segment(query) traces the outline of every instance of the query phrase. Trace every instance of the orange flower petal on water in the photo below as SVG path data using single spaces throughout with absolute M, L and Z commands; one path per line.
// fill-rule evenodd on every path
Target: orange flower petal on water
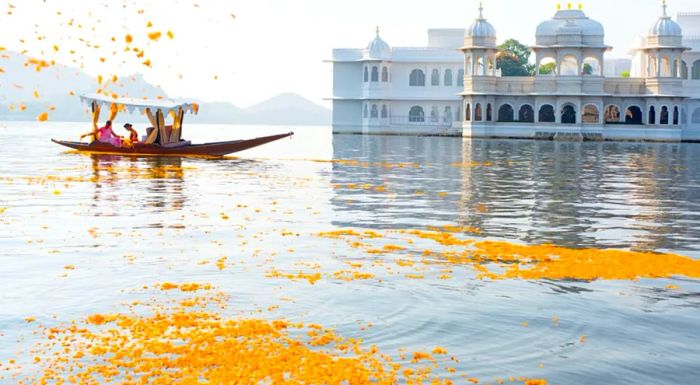
M 37 120 L 41 122 L 44 122 L 48 120 L 49 116 L 47 112 L 42 112 L 41 114 L 37 116 Z

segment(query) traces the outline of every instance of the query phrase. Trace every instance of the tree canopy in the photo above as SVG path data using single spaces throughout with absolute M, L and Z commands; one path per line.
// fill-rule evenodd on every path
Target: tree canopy
M 514 39 L 508 39 L 498 47 L 499 52 L 497 56 L 497 66 L 501 71 L 502 76 L 534 76 L 535 66 L 529 63 L 529 59 L 532 51 L 525 45 Z

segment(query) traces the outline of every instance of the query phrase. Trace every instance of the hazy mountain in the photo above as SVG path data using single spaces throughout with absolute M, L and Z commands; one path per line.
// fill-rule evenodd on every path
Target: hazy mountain
M 95 91 L 98 87 L 97 80 L 78 69 L 61 65 L 54 65 L 37 71 L 36 66 L 29 62 L 30 58 L 21 54 L 7 51 L 0 55 L 0 66 L 5 72 L 0 71 L 0 120 L 34 120 L 41 112 L 49 112 L 50 121 L 80 121 L 88 119 L 87 108 L 80 103 L 78 95 Z M 331 111 L 296 94 L 284 93 L 245 109 L 239 108 L 227 102 L 200 103 L 200 114 L 187 118 L 190 123 L 312 125 L 326 125 L 331 123 Z M 139 97 L 167 96 L 161 88 L 150 84 L 139 74 L 111 82 L 109 88 L 114 93 Z M 132 121 L 142 121 L 141 117 L 134 117 Z M 20 105 L 27 108 L 21 111 Z M 15 107 L 12 112 L 10 106 Z M 38 97 L 33 93 L 38 92 Z
M 250 107 L 245 110 L 251 123 L 260 122 L 275 124 L 296 124 L 325 125 L 331 123 L 332 115 L 331 111 L 328 109 L 313 103 L 306 99 L 296 94 L 290 93 L 284 93 Z

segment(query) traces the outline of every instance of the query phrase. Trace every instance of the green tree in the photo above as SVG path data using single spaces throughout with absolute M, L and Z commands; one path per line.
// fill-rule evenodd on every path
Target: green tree
M 586 75 L 590 75 L 593 73 L 593 69 L 591 65 L 587 63 L 584 63 L 583 68 L 583 74 Z
M 498 47 L 499 51 L 497 58 L 497 66 L 501 71 L 502 76 L 532 76 L 535 69 L 533 65 L 529 63 L 529 58 L 531 54 L 531 50 L 526 46 L 514 39 L 509 39 Z
M 541 75 L 549 75 L 554 73 L 556 68 L 556 64 L 555 62 L 551 62 L 540 66 L 539 73 Z

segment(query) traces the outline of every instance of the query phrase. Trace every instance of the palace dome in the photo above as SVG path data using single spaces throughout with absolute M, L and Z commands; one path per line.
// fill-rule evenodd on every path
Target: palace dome
M 479 12 L 479 16 L 474 22 L 466 31 L 466 37 L 477 38 L 496 38 L 496 31 L 492 24 L 487 21 L 483 16 L 483 6 L 480 5 Z
M 553 18 L 540 23 L 537 28 L 536 34 L 537 44 L 545 46 L 550 45 L 564 45 L 568 44 L 591 45 L 603 45 L 605 33 L 603 25 L 599 22 L 589 18 L 585 14 L 582 10 L 570 9 L 557 11 Z M 580 42 L 579 39 L 570 40 L 573 35 L 580 36 Z M 567 38 L 562 40 L 563 35 Z
M 651 27 L 648 32 L 648 36 L 669 37 L 682 37 L 682 29 L 680 25 L 669 17 L 666 10 L 667 6 L 664 0 L 663 7 L 663 14 L 658 19 Z
M 390 46 L 380 37 L 379 32 L 378 26 L 376 32 L 376 37 L 369 43 L 365 51 L 365 59 L 377 59 L 382 60 L 390 58 L 392 50 Z

